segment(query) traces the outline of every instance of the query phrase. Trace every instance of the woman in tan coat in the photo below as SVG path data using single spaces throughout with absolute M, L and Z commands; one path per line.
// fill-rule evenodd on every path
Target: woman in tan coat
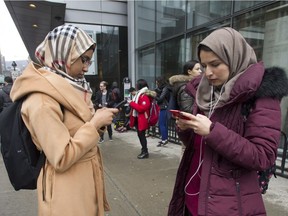
M 96 46 L 92 38 L 82 30 L 71 25 L 62 25 L 49 32 L 45 39 L 36 49 L 35 56 L 39 61 L 39 65 L 33 62 L 30 63 L 23 73 L 15 82 L 11 92 L 12 100 L 14 101 L 26 95 L 27 97 L 22 106 L 22 117 L 31 134 L 33 140 L 39 149 L 44 151 L 46 158 L 46 163 L 39 176 L 37 184 L 38 198 L 38 216 L 44 216 L 77 216 L 81 215 L 90 216 L 103 216 L 105 210 L 110 210 L 106 199 L 104 187 L 103 170 L 101 155 L 97 145 L 102 127 L 111 124 L 113 117 L 118 111 L 117 109 L 100 109 L 95 113 L 91 99 L 92 92 L 84 77 L 91 63 L 91 59 Z

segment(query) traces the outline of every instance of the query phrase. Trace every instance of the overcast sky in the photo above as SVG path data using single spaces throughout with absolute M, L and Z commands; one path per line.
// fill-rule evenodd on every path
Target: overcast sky
M 0 46 L 1 54 L 6 57 L 5 58 L 6 61 L 19 60 L 27 60 L 28 58 L 28 53 L 24 44 L 13 21 L 7 8 L 4 2 L 4 0 L 0 0 L 0 24 L 1 28 L 0 39 Z

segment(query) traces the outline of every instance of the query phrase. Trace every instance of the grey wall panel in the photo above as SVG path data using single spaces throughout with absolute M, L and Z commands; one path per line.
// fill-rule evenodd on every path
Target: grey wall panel
M 88 11 L 72 10 L 66 9 L 65 23 L 66 22 L 80 23 L 89 24 L 93 24 L 108 25 L 119 26 L 123 26 L 127 27 L 127 16 L 120 15 L 116 14 L 111 14 L 94 12 Z
M 127 26 L 127 2 L 123 2 L 113 1 L 101 0 L 103 1 L 65 1 L 66 5 L 66 11 L 65 22 L 76 22 L 90 24 L 112 25 L 117 26 Z

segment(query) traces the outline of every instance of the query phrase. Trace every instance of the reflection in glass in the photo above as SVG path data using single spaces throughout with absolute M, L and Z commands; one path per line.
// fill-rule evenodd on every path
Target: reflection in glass
M 145 79 L 148 83 L 150 89 L 155 89 L 155 53 L 154 48 L 150 48 L 143 50 L 139 51 L 138 60 L 138 73 L 136 73 L 136 80 L 141 79 Z
M 185 62 L 194 59 L 198 60 L 197 51 L 197 47 L 201 41 L 213 31 L 218 28 L 222 27 L 226 27 L 230 25 L 230 21 L 229 20 L 225 20 L 225 21 L 220 22 L 215 25 L 209 27 L 199 31 L 191 33 L 188 36 L 187 34 L 186 43 L 186 58 Z
M 101 42 L 96 45 L 100 46 L 97 49 L 100 54 L 102 65 L 99 65 L 99 77 L 101 78 L 106 77 L 111 77 L 119 75 L 114 73 L 119 71 L 119 52 L 118 54 L 119 46 L 119 27 L 109 26 L 102 26 L 101 30 Z
M 235 3 L 234 10 L 235 12 L 238 11 L 251 7 L 257 4 L 262 3 L 262 1 L 258 1 L 260 0 L 256 1 L 235 1 L 234 5 Z
M 288 32 L 287 28 L 288 18 L 288 3 L 284 1 L 281 1 L 274 4 L 242 15 L 235 18 L 234 23 L 235 28 L 244 36 L 247 41 L 254 49 L 256 53 L 258 61 L 263 60 L 265 67 L 277 66 L 282 68 L 288 71 L 287 51 L 288 49 Z M 287 117 L 287 112 L 288 102 L 287 98 L 284 98 L 281 103 L 282 117 L 282 129 L 287 135 L 288 131 L 288 127 L 285 126 Z
M 143 45 L 150 44 L 148 43 L 154 42 L 155 38 L 155 2 L 153 1 L 149 1 L 145 0 L 143 1 L 135 1 L 135 31 L 136 47 L 139 47 Z
M 184 37 L 179 37 L 162 43 L 157 46 L 156 66 L 157 66 L 156 76 L 164 75 L 167 79 L 168 78 L 173 75 L 182 72 L 182 65 L 184 64 L 185 56 L 185 48 L 184 50 L 185 42 Z
M 183 32 L 185 28 L 185 1 L 156 1 L 156 14 L 157 22 L 156 29 L 157 39 L 161 39 Z
M 212 21 L 221 17 L 229 15 L 231 12 L 231 1 L 223 1 L 213 0 L 211 1 L 188 1 L 187 4 L 187 29 L 206 23 Z

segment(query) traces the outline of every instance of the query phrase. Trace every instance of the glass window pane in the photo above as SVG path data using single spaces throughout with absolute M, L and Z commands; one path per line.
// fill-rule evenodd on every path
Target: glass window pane
M 216 25 L 210 26 L 209 25 L 209 29 L 206 28 L 202 30 L 200 30 L 196 32 L 190 33 L 188 36 L 187 34 L 186 43 L 186 58 L 185 62 L 191 60 L 198 60 L 197 51 L 197 47 L 200 42 L 213 31 L 218 28 L 230 26 L 230 20 L 225 20 L 225 21 L 217 23 Z
M 98 43 L 99 46 L 101 44 L 101 49 L 102 65 L 99 65 L 99 73 L 100 71 L 99 77 L 103 79 L 104 77 L 107 82 L 111 78 L 115 77 L 115 73 L 119 73 L 119 27 L 107 26 L 102 26 L 101 38 L 101 42 L 102 43 Z
M 229 15 L 231 12 L 231 1 L 223 1 L 214 0 L 210 1 L 188 1 L 187 8 L 187 27 L 188 29 L 208 22 L 213 21 L 218 18 Z
M 150 43 L 155 41 L 155 2 L 153 1 L 147 1 L 143 0 L 145 1 L 135 1 L 135 30 L 136 34 L 135 35 L 136 43 L 136 47 L 139 47 Z
M 136 80 L 140 79 L 144 79 L 148 82 L 149 86 L 149 88 L 154 89 L 155 87 L 155 53 L 154 48 L 147 48 L 149 49 L 140 50 L 138 56 L 138 73 L 136 73 Z
M 184 62 L 185 58 L 185 51 L 184 47 L 185 45 L 185 41 L 183 37 L 179 37 L 162 43 L 157 46 L 156 65 L 157 69 L 156 74 L 156 76 L 164 75 L 167 78 L 182 71 L 182 66 Z
M 157 31 L 156 29 L 157 35 L 157 39 L 162 39 L 176 34 L 184 31 L 185 27 L 185 1 L 156 1 L 157 7 L 156 6 L 157 22 Z
M 251 7 L 257 4 L 262 3 L 262 1 L 258 1 L 260 0 L 256 1 L 235 1 L 234 5 L 235 3 L 234 10 L 235 12 L 238 11 Z
M 256 53 L 258 61 L 263 60 L 265 67 L 277 66 L 283 68 L 288 72 L 287 50 L 288 52 L 288 32 L 287 28 L 288 18 L 288 5 L 287 1 L 281 1 L 274 4 L 245 14 L 240 16 L 236 17 L 234 21 L 234 27 L 244 36 L 247 41 L 254 49 Z M 288 125 L 285 126 L 285 121 L 287 114 L 288 101 L 287 98 L 284 98 L 281 103 L 282 111 L 282 129 L 287 135 L 288 131 Z

